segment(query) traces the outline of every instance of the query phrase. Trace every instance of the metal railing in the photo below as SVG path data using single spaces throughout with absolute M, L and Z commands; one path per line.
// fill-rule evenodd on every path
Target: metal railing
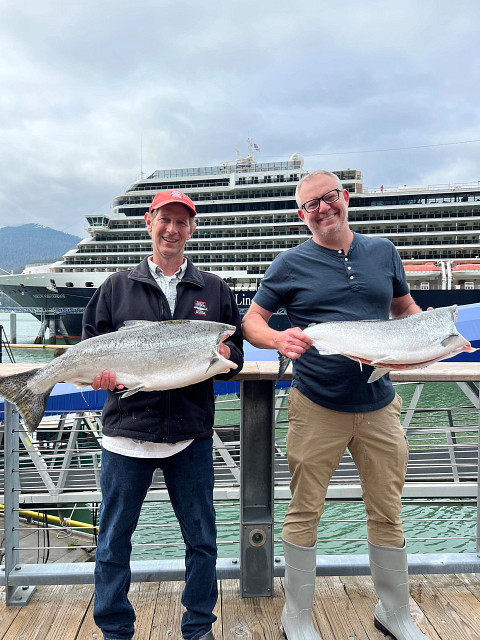
M 396 387 L 404 399 L 403 423 L 410 446 L 410 458 L 403 498 L 406 515 L 404 522 L 409 548 L 409 564 L 411 573 L 480 572 L 478 452 L 480 366 L 476 363 L 438 364 L 420 372 L 391 374 L 401 385 Z M 34 439 L 26 433 L 15 408 L 7 402 L 5 406 L 3 497 L 4 513 L 4 561 L 0 582 L 6 585 L 7 604 L 26 604 L 37 584 L 80 584 L 93 582 L 93 562 L 42 562 L 58 548 L 46 535 L 35 543 L 21 541 L 21 518 L 32 518 L 32 511 L 41 511 L 38 526 L 52 534 L 75 532 L 78 547 L 91 550 L 95 545 L 97 506 L 101 499 L 99 484 L 101 423 L 97 412 L 83 412 L 43 422 Z M 283 575 L 284 565 L 280 543 L 281 522 L 289 497 L 289 475 L 284 442 L 288 425 L 286 412 L 288 389 L 275 389 L 276 363 L 247 363 L 240 377 L 240 393 L 217 399 L 215 435 L 215 497 L 219 543 L 218 578 L 238 578 L 242 597 L 273 595 L 273 577 Z M 369 573 L 363 508 L 358 473 L 347 450 L 329 487 L 325 514 L 320 524 L 317 569 L 319 575 L 364 575 Z M 184 572 L 183 550 L 175 520 L 166 516 L 169 502 L 162 475 L 157 472 L 145 502 L 144 517 L 134 539 L 132 575 L 133 581 L 182 580 Z M 431 381 L 455 388 L 460 393 L 444 405 L 446 395 L 441 390 L 434 401 L 421 402 Z M 77 503 L 90 503 L 94 521 L 83 525 L 65 517 Z M 436 522 L 435 537 L 444 525 L 450 525 L 442 552 L 428 553 L 433 537 L 428 528 Z M 24 560 L 32 550 L 37 552 L 37 562 Z M 422 505 L 434 510 L 433 514 L 416 513 Z M 329 508 L 341 505 L 342 512 L 329 515 Z M 462 552 L 451 551 L 461 541 Z

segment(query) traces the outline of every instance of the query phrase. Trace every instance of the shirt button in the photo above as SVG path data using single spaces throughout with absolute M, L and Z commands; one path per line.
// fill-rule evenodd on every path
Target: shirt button
M 346 256 L 344 259 L 347 263 L 348 259 Z
M 353 268 L 350 266 L 348 266 L 347 269 L 350 270 Z
M 351 274 L 350 279 L 354 279 L 354 276 L 352 275 Z
M 343 250 L 338 250 L 338 253 L 341 254 L 343 253 Z

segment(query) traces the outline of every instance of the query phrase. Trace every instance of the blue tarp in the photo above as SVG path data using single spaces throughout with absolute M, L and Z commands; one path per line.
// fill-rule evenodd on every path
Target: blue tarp
M 458 331 L 471 343 L 473 347 L 480 349 L 480 303 L 472 304 L 459 306 L 457 319 L 455 324 Z M 447 362 L 458 361 L 476 361 L 480 360 L 480 351 L 472 354 L 463 352 L 454 357 L 447 360 Z
M 480 341 L 480 303 L 475 303 L 473 304 L 459 306 L 456 327 L 461 334 L 470 341 Z

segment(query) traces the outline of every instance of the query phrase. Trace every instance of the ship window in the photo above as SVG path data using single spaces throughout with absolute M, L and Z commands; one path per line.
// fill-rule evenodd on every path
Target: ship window
M 421 282 L 420 285 L 420 290 L 429 290 L 429 282 Z
M 70 288 L 74 287 L 74 284 L 71 282 L 67 282 L 66 281 L 65 286 Z
M 94 283 L 92 282 L 85 282 L 85 286 L 88 287 L 94 287 Z

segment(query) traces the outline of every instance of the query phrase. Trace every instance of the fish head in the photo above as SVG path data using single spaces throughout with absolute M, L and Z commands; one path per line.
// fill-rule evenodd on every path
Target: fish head
M 219 356 L 225 363 L 227 368 L 222 372 L 227 373 L 230 368 L 237 368 L 237 365 L 226 358 L 221 354 L 221 343 L 225 341 L 230 336 L 234 334 L 236 330 L 236 327 L 231 325 L 225 324 L 220 324 L 220 330 L 217 339 L 216 347 L 215 351 Z
M 223 341 L 235 333 L 236 329 L 236 327 L 232 325 L 220 323 L 220 342 Z
M 238 365 L 234 362 L 230 360 L 221 353 L 221 343 L 236 331 L 236 327 L 235 326 L 222 323 L 214 323 L 218 325 L 218 332 L 216 344 L 207 368 L 205 373 L 209 373 L 212 375 L 216 375 L 222 373 L 228 373 L 232 369 L 237 369 Z
M 467 339 L 463 337 L 460 333 L 456 332 L 457 333 L 451 335 L 446 338 L 441 342 L 441 346 L 445 348 L 445 356 L 441 359 L 448 359 L 462 352 L 467 352 L 471 353 L 475 352 L 478 348 L 473 347 Z

